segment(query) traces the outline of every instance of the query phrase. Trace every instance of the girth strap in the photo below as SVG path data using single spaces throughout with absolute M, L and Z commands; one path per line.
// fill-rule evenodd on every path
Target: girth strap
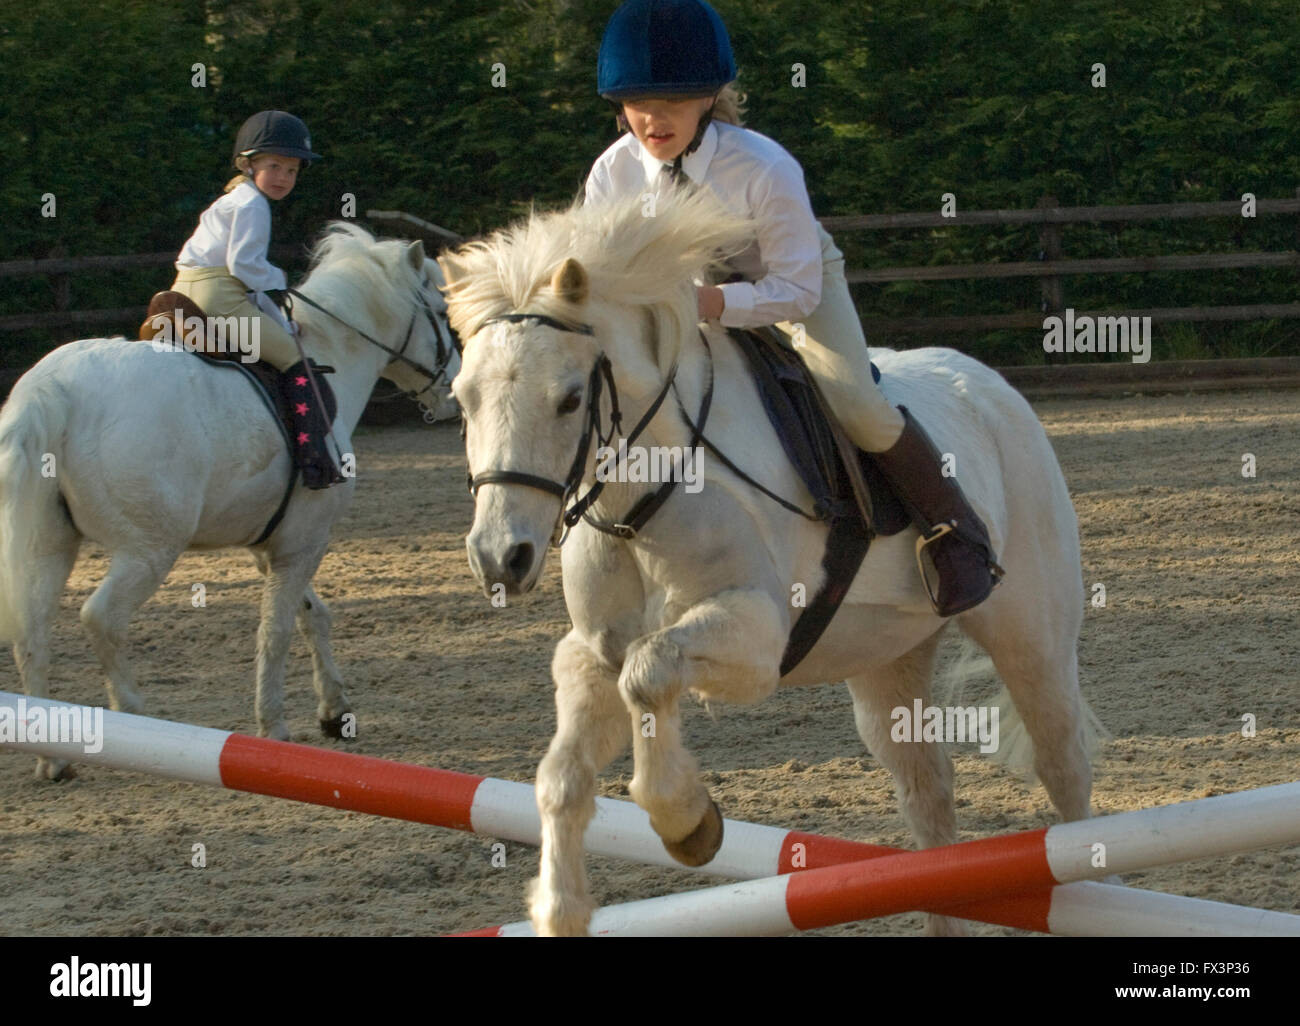
M 822 563 L 826 576 L 822 587 L 803 611 L 791 630 L 779 670 L 780 676 L 784 677 L 801 662 L 826 630 L 839 608 L 869 549 L 872 536 L 863 534 L 857 521 L 850 517 L 837 517 L 832 520 Z

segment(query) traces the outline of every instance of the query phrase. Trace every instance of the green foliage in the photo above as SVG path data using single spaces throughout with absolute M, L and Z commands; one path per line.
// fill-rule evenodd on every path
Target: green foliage
M 0 0 L 0 228 L 0 259 L 177 250 L 229 176 L 233 133 L 248 114 L 273 106 L 304 117 L 325 160 L 305 172 L 296 191 L 275 210 L 275 242 L 306 246 L 352 193 L 359 215 L 372 208 L 402 208 L 469 235 L 495 228 L 536 205 L 562 205 L 578 193 L 591 162 L 616 136 L 611 110 L 594 92 L 596 50 L 613 1 L 529 0 L 410 2 L 406 0 L 111 0 Z M 955 193 L 959 209 L 1031 207 L 1046 193 L 1068 206 L 1293 196 L 1300 181 L 1300 107 L 1293 40 L 1300 38 L 1300 6 L 1286 0 L 1150 0 L 1142 5 L 1060 0 L 717 0 L 733 36 L 753 128 L 778 140 L 802 162 L 815 208 L 822 215 L 938 209 L 942 193 Z M 1237 271 L 1066 278 L 1065 302 L 1079 309 L 1284 302 L 1295 288 L 1292 271 Z M 1066 257 L 1296 248 L 1295 221 L 1274 217 L 1066 226 Z M 1038 229 L 1015 226 L 844 233 L 837 239 L 851 267 L 1033 260 L 1039 255 Z M 989 282 L 903 283 L 855 288 L 863 312 L 887 317 L 1038 310 L 1040 284 L 1031 278 Z M 1180 353 L 1300 352 L 1300 325 L 1286 323 L 1155 327 Z M 171 279 L 159 271 L 77 277 L 73 308 L 129 306 Z M 939 341 L 966 346 L 991 361 L 1041 360 L 1040 332 L 1000 332 Z M 52 286 L 41 278 L 6 278 L 0 315 L 53 308 Z M 61 338 L 0 333 L 0 344 L 17 364 Z M 57 196 L 58 218 L 40 217 L 40 197 Z M 195 62 L 207 66 L 206 88 L 190 85 Z M 1106 65 L 1105 89 L 1090 83 L 1097 62 Z M 793 85 L 794 65 L 805 67 L 806 87 Z M 503 64 L 505 86 L 492 85 Z

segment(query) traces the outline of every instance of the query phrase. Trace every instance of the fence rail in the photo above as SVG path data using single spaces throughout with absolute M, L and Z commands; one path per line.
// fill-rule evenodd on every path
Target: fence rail
M 1232 217 L 1242 217 L 1242 203 L 1237 201 L 1079 207 L 1060 207 L 1053 196 L 1042 196 L 1034 209 L 957 211 L 951 217 L 935 212 L 833 216 L 820 219 L 829 231 L 888 230 L 979 225 L 1039 224 L 1040 260 L 854 269 L 845 272 L 849 283 L 882 283 L 908 281 L 986 280 L 1021 277 L 1040 279 L 1040 308 L 1006 313 L 915 317 L 866 317 L 863 322 L 874 337 L 1039 328 L 1045 316 L 1061 315 L 1066 307 L 1064 278 L 1074 275 L 1196 271 L 1241 268 L 1300 268 L 1300 251 L 1207 253 L 1085 259 L 1065 259 L 1062 226 L 1077 223 Z M 138 306 L 96 310 L 70 310 L 70 279 L 74 274 L 170 265 L 175 258 L 171 252 L 117 256 L 56 257 L 0 263 L 0 278 L 49 274 L 55 278 L 56 310 L 0 317 L 0 332 L 64 326 L 132 323 L 144 315 L 144 298 Z M 1139 316 L 1162 322 L 1227 321 L 1300 317 L 1300 303 L 1264 303 L 1254 304 L 1081 311 L 1094 316 Z M 463 240 L 458 234 L 404 211 L 368 210 L 367 218 L 392 224 L 441 246 Z M 1300 191 L 1292 198 L 1255 200 L 1255 215 L 1300 215 Z M 302 254 L 297 247 L 276 247 L 271 254 L 278 259 L 298 260 Z
M 820 219 L 828 231 L 905 229 L 979 225 L 1039 225 L 1040 259 L 1033 261 L 856 269 L 845 271 L 849 283 L 884 283 L 898 281 L 974 280 L 1025 277 L 1040 278 L 1040 309 L 1013 313 L 916 317 L 865 317 L 864 324 L 874 337 L 1040 328 L 1045 317 L 1062 315 L 1066 307 L 1064 278 L 1069 275 L 1196 271 L 1241 268 L 1300 268 L 1300 251 L 1209 253 L 1086 259 L 1064 259 L 1063 224 L 1228 217 L 1242 218 L 1244 204 L 1238 201 L 1080 207 L 1061 207 L 1054 196 L 1045 195 L 1033 209 L 954 212 L 950 217 L 937 212 L 840 216 Z M 1265 303 L 1259 304 L 1078 311 L 1101 317 L 1147 317 L 1162 322 L 1229 321 L 1300 317 L 1300 303 Z M 1297 187 L 1296 198 L 1254 200 L 1254 215 L 1300 215 L 1300 191 Z

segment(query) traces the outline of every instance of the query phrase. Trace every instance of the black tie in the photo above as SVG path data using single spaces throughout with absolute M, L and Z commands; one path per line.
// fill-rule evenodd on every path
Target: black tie
M 671 164 L 667 163 L 663 164 L 659 175 L 660 179 L 666 182 L 669 188 L 674 188 L 682 183 L 686 177 L 683 172 L 681 166 L 680 158 Z

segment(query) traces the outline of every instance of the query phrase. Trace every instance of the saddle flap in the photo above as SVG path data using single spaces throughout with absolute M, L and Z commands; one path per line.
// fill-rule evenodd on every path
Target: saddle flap
M 869 533 L 889 536 L 902 530 L 912 522 L 872 459 L 849 441 L 831 415 L 823 396 L 799 356 L 787 345 L 775 328 L 745 331 L 731 328 L 729 334 L 747 360 L 764 408 L 791 463 L 813 497 L 818 512 L 833 520 L 845 518 L 856 521 Z M 879 376 L 873 364 L 873 375 Z

